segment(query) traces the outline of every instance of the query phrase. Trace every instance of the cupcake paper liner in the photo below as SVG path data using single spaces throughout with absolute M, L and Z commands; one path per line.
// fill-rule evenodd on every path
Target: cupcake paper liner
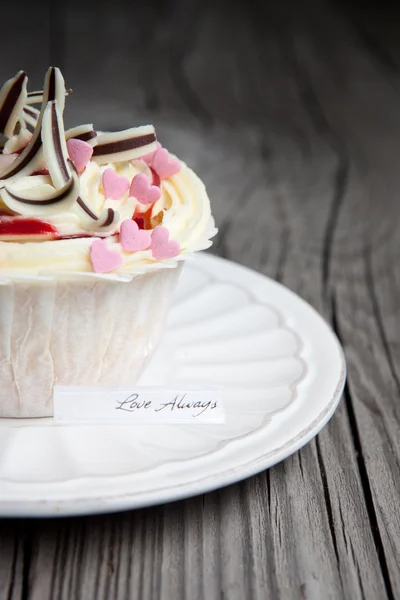
M 68 386 L 124 386 L 136 383 L 160 341 L 174 290 L 183 266 L 182 262 L 178 267 L 140 275 L 127 282 L 104 278 L 84 278 L 73 281 L 61 278 L 36 278 L 4 281 L 0 288 L 0 417 L 44 417 L 53 415 L 53 387 L 57 385 Z

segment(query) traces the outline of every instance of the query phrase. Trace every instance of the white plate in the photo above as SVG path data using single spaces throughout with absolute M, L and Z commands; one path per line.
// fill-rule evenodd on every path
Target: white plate
M 4 419 L 0 421 L 0 514 L 4 516 L 51 516 L 95 513 L 140 507 L 188 497 L 230 484 L 264 470 L 293 453 L 314 437 L 331 417 L 339 401 L 345 380 L 345 364 L 342 349 L 328 325 L 308 304 L 279 284 L 257 273 L 230 262 L 207 255 L 198 255 L 197 259 L 186 266 L 171 313 L 164 340 L 155 358 L 140 382 L 147 385 L 218 384 L 225 386 L 224 401 L 227 418 L 225 425 L 87 426 L 53 426 L 51 419 L 18 420 Z

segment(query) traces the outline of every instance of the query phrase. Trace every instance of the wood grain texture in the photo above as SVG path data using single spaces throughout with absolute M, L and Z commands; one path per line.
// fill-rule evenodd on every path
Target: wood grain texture
M 193 165 L 207 183 L 220 233 L 212 251 L 258 270 L 284 283 L 316 307 L 331 323 L 345 347 L 349 374 L 343 403 L 325 430 L 301 451 L 270 470 L 237 485 L 180 503 L 114 515 L 72 519 L 3 522 L 0 549 L 0 598 L 39 600 L 57 599 L 220 600 L 321 600 L 394 600 L 400 588 L 400 320 L 399 229 L 400 207 L 400 47 L 396 7 L 383 6 L 366 12 L 363 4 L 321 1 L 261 3 L 176 1 L 153 3 L 119 2 L 111 14 L 101 2 L 94 13 L 87 3 L 70 2 L 39 19 L 47 43 L 36 49 L 40 68 L 47 55 L 61 65 L 77 99 L 70 109 L 71 122 L 95 121 L 99 128 L 123 126 L 152 120 L 163 142 Z M 13 70 L 34 60 L 20 50 L 0 72 Z

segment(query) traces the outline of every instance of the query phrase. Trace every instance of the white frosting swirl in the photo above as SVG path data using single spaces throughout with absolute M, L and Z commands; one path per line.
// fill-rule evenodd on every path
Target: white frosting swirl
M 190 168 L 183 163 L 180 173 L 161 182 L 161 197 L 151 208 L 151 217 L 159 215 L 158 220 L 162 217 L 162 225 L 168 229 L 171 238 L 179 242 L 181 251 L 177 258 L 157 260 L 152 256 L 151 249 L 132 253 L 124 252 L 119 242 L 119 236 L 111 231 L 110 250 L 114 249 L 121 253 L 123 260 L 122 265 L 116 273 L 132 276 L 156 269 L 176 267 L 177 261 L 185 259 L 188 253 L 208 248 L 211 244 L 210 240 L 217 232 L 211 212 L 209 199 L 203 183 Z M 12 241 L 0 241 L 0 276 L 9 276 L 21 274 L 38 275 L 72 273 L 94 273 L 90 258 L 90 250 L 94 237 L 78 237 L 71 239 L 45 240 L 20 242 Z M 118 211 L 120 218 L 117 229 L 123 220 L 132 218 L 137 202 L 134 198 L 130 198 L 128 193 L 119 201 L 106 199 L 101 183 L 102 174 L 106 168 L 114 168 L 118 175 L 125 176 L 130 180 L 139 172 L 150 172 L 143 160 L 100 166 L 91 161 L 80 178 L 80 195 L 92 210 L 100 212 L 105 208 L 112 208 Z M 88 219 L 83 211 L 76 205 L 67 212 L 54 215 L 45 220 L 54 226 L 62 236 L 78 236 L 87 234 Z M 27 189 L 27 179 L 30 186 L 49 186 L 50 182 L 48 176 L 37 176 L 19 179 L 14 188 Z

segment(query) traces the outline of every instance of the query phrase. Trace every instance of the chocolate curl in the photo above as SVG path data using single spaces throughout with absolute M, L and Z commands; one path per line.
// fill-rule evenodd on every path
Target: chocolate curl
M 99 217 L 98 221 L 96 223 L 95 230 L 99 233 L 105 233 L 113 230 L 118 223 L 120 219 L 119 213 L 112 208 L 108 208 L 103 210 Z
M 32 91 L 34 92 L 29 92 L 27 98 L 26 103 L 27 105 L 34 104 L 41 104 L 43 100 L 43 91 Z
M 156 136 L 154 128 L 151 124 L 145 126 L 137 127 L 114 133 L 106 133 L 98 134 L 97 139 L 97 145 L 95 146 L 92 159 L 100 165 L 106 164 L 113 162 L 128 161 L 142 156 L 156 150 Z
M 119 213 L 111 208 L 103 210 L 99 218 L 99 222 L 97 224 L 98 227 L 104 231 L 112 229 L 119 220 Z
M 120 218 L 119 213 L 110 208 L 103 210 L 99 217 L 80 197 L 78 197 L 77 202 L 78 205 L 89 218 L 85 223 L 85 229 L 92 231 L 97 231 L 100 233 L 105 233 L 114 229 Z
M 51 188 L 50 192 L 47 191 L 48 185 L 45 192 L 42 188 L 34 188 L 28 192 L 14 192 L 11 188 L 7 187 L 1 190 L 1 197 L 4 203 L 9 209 L 18 214 L 26 216 L 34 216 L 47 217 L 56 214 L 68 211 L 76 203 L 79 193 L 79 177 L 70 160 L 69 165 L 71 176 L 65 185 L 58 189 Z
M 97 145 L 97 134 L 94 129 L 92 124 L 87 124 L 83 125 L 80 125 L 67 130 L 65 133 L 65 140 L 72 139 L 78 139 L 85 142 L 89 143 L 93 147 Z
M 13 135 L 15 127 L 18 122 L 27 98 L 27 85 L 28 77 L 24 71 L 19 71 L 15 77 L 8 80 L 3 86 L 0 92 L 0 133 L 8 138 Z
M 43 91 L 41 90 L 37 91 L 29 92 L 27 97 L 26 104 L 27 105 L 37 104 L 41 104 L 43 100 Z M 67 96 L 71 94 L 72 93 L 72 89 L 70 89 L 65 91 L 65 96 Z
M 31 107 L 25 106 L 22 113 L 22 119 L 20 119 L 20 122 L 24 121 L 34 129 L 36 127 L 38 118 L 39 118 L 40 112 L 39 110 L 33 107 Z
M 43 152 L 46 164 L 53 184 L 56 189 L 60 188 L 68 182 L 71 177 L 71 173 L 68 167 L 68 153 L 66 144 L 64 126 L 62 117 L 58 107 L 58 103 L 56 99 L 53 101 L 49 101 L 43 115 L 41 137 L 43 145 Z
M 42 104 L 38 119 L 30 141 L 26 147 L 16 160 L 7 169 L 0 173 L 1 180 L 11 179 L 18 175 L 18 176 L 31 174 L 36 170 L 40 169 L 42 160 L 42 149 L 41 130 L 43 115 L 48 101 L 57 100 L 59 111 L 63 112 L 65 101 L 65 86 L 63 77 L 59 69 L 54 67 L 50 67 L 46 74 L 44 87 Z

